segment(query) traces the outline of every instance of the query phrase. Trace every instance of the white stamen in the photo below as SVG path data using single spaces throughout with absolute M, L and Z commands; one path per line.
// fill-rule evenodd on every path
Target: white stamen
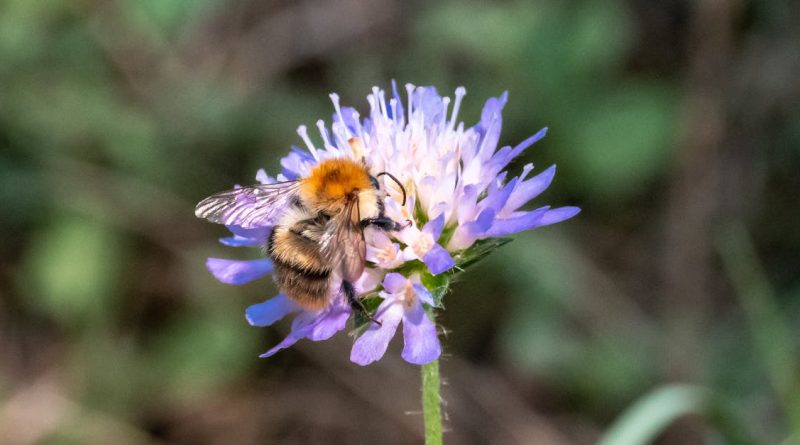
M 366 140 L 363 127 L 360 122 L 360 114 L 355 110 L 353 110 L 353 118 L 358 124 L 356 129 L 358 134 L 357 136 L 361 139 L 366 142 Z
M 297 129 L 298 134 L 304 142 L 314 158 L 319 161 L 319 159 L 316 148 L 309 137 L 307 131 L 307 127 L 304 125 L 300 125 Z
M 374 97 L 373 94 L 369 94 L 368 96 L 367 94 L 367 99 L 370 106 L 370 113 L 369 113 L 373 120 L 374 122 L 376 110 L 377 105 Z
M 324 144 L 325 148 L 329 151 L 334 148 L 328 136 L 325 125 L 324 121 L 321 119 L 316 122 L 316 124 Z
M 385 98 L 385 92 L 375 86 L 373 89 L 375 95 L 378 100 L 378 104 L 380 105 L 380 111 L 384 119 L 388 120 L 388 115 Z
M 413 111 L 412 104 L 412 98 L 415 87 L 413 84 L 409 83 L 408 82 L 405 86 L 407 94 L 408 106 L 408 118 L 407 122 L 409 123 L 411 122 L 412 112 Z
M 441 126 L 443 133 L 446 126 L 447 113 L 448 111 L 449 105 L 451 100 L 450 97 L 443 97 L 442 100 L 443 107 L 442 118 Z
M 375 110 L 374 110 L 378 115 L 382 115 L 383 114 L 382 110 L 382 106 L 380 94 L 379 95 L 380 90 L 377 86 L 373 86 L 375 87 L 372 87 L 372 96 L 375 103 Z M 377 124 L 377 115 L 373 116 Z
M 349 130 L 349 129 L 345 123 L 341 110 L 339 97 L 337 93 L 328 94 L 334 105 L 336 113 L 343 128 L 346 135 L 346 139 L 352 138 L 352 135 Z
M 529 173 L 533 170 L 534 166 L 532 163 L 527 163 L 523 168 L 523 170 L 519 178 L 520 183 L 525 180 L 525 179 Z
M 466 93 L 466 89 L 462 86 L 456 88 L 455 93 L 455 98 L 453 110 L 451 119 L 449 127 L 452 130 L 455 126 L 456 121 L 460 108 L 461 102 Z

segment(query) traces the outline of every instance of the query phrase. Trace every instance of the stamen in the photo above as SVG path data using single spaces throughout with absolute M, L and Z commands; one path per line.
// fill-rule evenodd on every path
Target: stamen
M 357 110 L 353 110 L 353 118 L 357 123 L 356 131 L 358 132 L 357 137 L 361 138 L 363 142 L 365 140 L 366 140 L 364 132 L 363 127 L 360 122 L 360 115 Z
M 376 117 L 376 113 L 377 105 L 375 98 L 373 94 L 369 94 L 368 96 L 367 94 L 367 99 L 370 106 L 370 115 L 374 121 Z
M 300 125 L 297 129 L 298 134 L 304 142 L 314 158 L 317 160 L 319 160 L 316 147 L 314 145 L 308 135 L 307 128 L 305 125 Z
M 450 97 L 443 97 L 442 99 L 443 107 L 441 127 L 443 131 L 446 127 L 447 121 L 447 114 L 449 106 L 449 105 L 451 101 Z
M 522 182 L 527 176 L 534 167 L 535 166 L 531 163 L 527 163 L 523 168 L 523 170 L 520 176 L 519 181 Z
M 454 129 L 456 121 L 460 108 L 461 102 L 463 98 L 466 94 L 466 89 L 462 86 L 455 89 L 455 98 L 453 110 L 451 119 L 449 129 Z
M 341 111 L 340 102 L 339 97 L 337 93 L 332 93 L 328 95 L 331 99 L 335 108 L 337 114 L 342 127 L 343 127 L 346 135 L 346 140 L 353 136 L 352 135 L 349 130 L 346 124 Z
M 324 121 L 321 119 L 316 122 L 316 125 L 323 140 L 325 148 L 329 151 L 335 148 L 331 143 Z
M 410 83 L 406 83 L 405 86 L 407 94 L 408 106 L 408 119 L 407 121 L 410 125 L 412 118 L 412 113 L 413 109 L 412 104 L 413 91 L 415 90 L 415 86 Z
M 388 115 L 387 111 L 384 91 L 377 87 L 373 87 L 373 93 L 375 96 L 378 104 L 380 108 L 379 109 L 384 119 L 388 120 Z

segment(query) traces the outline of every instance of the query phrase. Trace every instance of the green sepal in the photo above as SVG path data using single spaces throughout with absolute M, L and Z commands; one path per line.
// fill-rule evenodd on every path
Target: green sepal
M 512 238 L 489 238 L 476 241 L 472 246 L 458 253 L 453 256 L 456 263 L 456 268 L 460 269 L 464 269 L 482 259 L 496 249 L 512 241 Z
M 412 260 L 404 263 L 400 266 L 394 269 L 389 270 L 387 273 L 398 273 L 406 277 L 409 277 L 415 273 L 419 273 L 421 274 L 425 271 L 427 271 L 427 267 L 422 261 L 418 260 Z
M 425 210 L 423 209 L 419 200 L 417 200 L 415 204 L 414 215 L 414 219 L 418 227 L 423 227 L 428 221 L 428 216 Z
M 449 288 L 451 278 L 455 273 L 453 270 L 435 275 L 426 270 L 420 274 L 420 281 L 432 295 L 435 303 L 435 307 L 439 308 L 443 308 L 443 299 Z
M 447 245 L 454 234 L 457 226 L 445 226 L 437 242 L 439 244 L 446 248 Z
M 409 261 L 388 273 L 398 273 L 406 277 L 410 277 L 416 273 L 420 275 L 420 281 L 431 294 L 435 303 L 434 307 L 438 309 L 443 309 L 443 300 L 454 278 L 460 271 L 482 259 L 494 250 L 510 242 L 512 238 L 490 238 L 477 241 L 470 247 L 453 255 L 456 264 L 454 268 L 449 271 L 435 275 L 431 274 L 423 262 L 417 260 Z M 370 317 L 374 317 L 377 310 L 383 300 L 379 295 L 380 288 L 362 297 L 361 301 L 367 312 L 355 312 L 354 317 L 354 327 L 350 334 L 356 338 L 363 334 L 373 321 Z M 429 314 L 434 308 L 429 308 Z
M 369 317 L 374 317 L 377 309 L 383 300 L 379 296 L 377 291 L 368 294 L 360 299 L 367 312 L 356 311 L 354 315 L 354 327 L 350 334 L 355 338 L 359 337 L 369 326 L 374 321 Z

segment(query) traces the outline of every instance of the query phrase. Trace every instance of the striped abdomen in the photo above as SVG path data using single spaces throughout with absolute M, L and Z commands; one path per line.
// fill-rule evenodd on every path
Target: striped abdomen
M 275 280 L 281 293 L 292 299 L 307 309 L 321 309 L 327 304 L 330 297 L 330 281 L 331 269 L 322 256 L 319 247 L 319 239 L 324 229 L 325 221 L 319 217 L 299 220 L 295 219 L 291 226 L 279 225 L 275 227 L 269 241 L 268 252 L 273 262 Z

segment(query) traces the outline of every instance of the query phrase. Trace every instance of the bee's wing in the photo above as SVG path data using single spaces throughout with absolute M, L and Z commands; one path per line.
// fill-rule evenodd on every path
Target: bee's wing
M 236 225 L 245 228 L 251 228 L 275 225 L 278 219 L 297 194 L 300 181 L 288 181 L 279 183 L 258 185 L 238 188 L 215 194 L 200 201 L 197 205 L 195 211 L 196 216 L 207 219 L 212 222 L 228 225 Z
M 320 249 L 323 256 L 333 264 L 337 265 L 344 279 L 352 282 L 358 280 L 365 267 L 366 245 L 363 230 L 360 225 L 360 218 L 355 217 L 358 211 L 358 198 L 350 200 L 342 211 L 328 222 L 325 232 L 320 240 Z

